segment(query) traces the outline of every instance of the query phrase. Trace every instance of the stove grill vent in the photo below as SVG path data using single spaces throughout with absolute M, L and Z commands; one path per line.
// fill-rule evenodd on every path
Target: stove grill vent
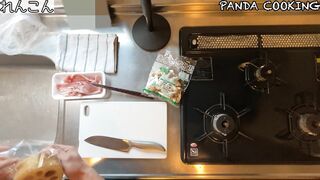
M 192 43 L 197 42 L 197 49 L 222 49 L 237 48 L 258 48 L 258 36 L 256 35 L 238 35 L 218 36 L 201 36 L 201 35 L 197 37 L 196 41 L 192 41 L 194 42 Z
M 216 36 L 208 35 L 201 35 L 193 36 L 193 39 L 191 39 L 191 47 L 198 50 L 207 49 L 230 49 L 253 48 L 301 48 L 320 47 L 320 34 L 263 34 L 259 35 L 214 35 Z
M 267 48 L 301 48 L 316 47 L 320 47 L 320 34 L 289 34 L 291 35 L 285 34 L 279 34 L 275 35 L 261 35 L 262 41 L 262 47 Z

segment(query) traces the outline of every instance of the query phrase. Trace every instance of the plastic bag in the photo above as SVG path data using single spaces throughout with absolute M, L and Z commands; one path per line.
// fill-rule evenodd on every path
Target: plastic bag
M 166 50 L 166 51 L 160 53 L 157 57 L 150 72 L 148 81 L 144 90 L 145 93 L 158 97 L 163 100 L 167 101 L 172 104 L 177 106 L 180 102 L 182 96 L 185 91 L 186 90 L 191 79 L 192 74 L 195 68 L 196 62 L 190 58 L 178 56 L 179 57 L 174 57 L 170 51 Z
M 22 159 L 34 154 L 38 153 L 43 149 L 48 146 L 52 144 L 52 142 L 51 141 L 31 140 L 9 140 L 5 141 L 0 141 L 0 146 L 10 147 L 5 151 L 0 152 L 0 159 L 1 157 L 10 158 L 17 158 Z
M 0 52 L 4 53 L 8 55 L 12 55 L 21 54 L 29 50 L 34 43 L 38 40 L 40 35 L 41 35 L 47 27 L 43 24 L 42 24 L 38 15 L 29 15 L 18 14 L 9 16 L 8 15 L 1 17 L 0 23 L 1 21 L 0 38 Z
M 8 166 L 10 172 L 13 176 L 13 180 L 23 180 L 27 179 L 34 180 L 32 179 L 57 180 L 61 180 L 63 176 L 63 170 L 61 164 L 53 150 L 45 153 L 40 151 L 44 149 L 44 148 L 51 144 L 51 142 L 43 141 L 39 141 L 35 140 L 29 141 L 21 140 L 23 141 L 9 141 L 0 143 L 1 146 L 11 147 L 5 151 L 0 152 L 0 158 L 17 158 L 22 159 L 13 168 Z

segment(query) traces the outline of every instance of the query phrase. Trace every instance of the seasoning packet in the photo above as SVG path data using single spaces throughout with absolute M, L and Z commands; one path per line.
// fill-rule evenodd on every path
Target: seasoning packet
M 157 97 L 170 103 L 178 107 L 183 94 L 187 88 L 196 65 L 196 61 L 195 61 L 190 58 L 179 56 L 175 57 L 170 51 L 166 50 L 163 52 L 159 53 L 154 63 L 149 76 L 148 81 L 145 88 L 144 87 L 144 92 L 150 95 Z

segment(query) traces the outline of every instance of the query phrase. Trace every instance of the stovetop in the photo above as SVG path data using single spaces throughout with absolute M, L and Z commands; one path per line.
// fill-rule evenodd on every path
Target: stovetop
M 189 163 L 234 164 L 320 164 L 320 118 L 319 101 L 320 85 L 317 79 L 320 50 L 317 44 L 306 44 L 300 39 L 296 47 L 279 43 L 278 47 L 262 47 L 267 45 L 262 38 L 270 29 L 272 35 L 282 34 L 295 31 L 288 26 L 285 32 L 280 28 L 265 27 L 260 29 L 250 27 L 246 28 L 241 27 L 237 32 L 232 27 L 229 34 L 227 27 L 221 32 L 221 28 L 207 27 L 203 28 L 191 27 L 180 30 L 180 40 L 181 54 L 198 60 L 198 64 L 191 82 L 181 104 L 181 157 L 184 162 Z M 297 33 L 305 32 L 305 33 L 320 32 L 320 28 L 301 27 L 295 28 Z M 231 33 L 233 40 L 227 40 L 231 48 L 222 44 L 218 45 L 220 36 L 230 36 Z M 256 34 L 257 46 L 252 43 L 248 45 L 242 42 Z M 207 47 L 202 49 L 198 43 L 200 37 L 211 36 L 205 41 Z M 235 31 L 237 35 L 245 35 L 245 38 L 235 38 Z M 295 34 L 290 37 L 290 42 L 293 43 L 292 36 L 300 38 Z M 245 47 L 236 47 L 239 45 L 245 45 Z

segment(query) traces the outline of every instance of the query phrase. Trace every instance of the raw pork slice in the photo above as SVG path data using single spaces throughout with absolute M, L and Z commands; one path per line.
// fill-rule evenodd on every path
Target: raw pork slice
M 66 96 L 82 96 L 98 94 L 102 92 L 102 88 L 94 86 L 91 83 L 101 84 L 102 80 L 100 76 L 94 75 L 96 76 L 92 76 L 76 74 L 74 75 L 70 75 L 66 77 L 63 81 L 63 83 L 57 84 L 56 87 L 58 91 L 59 94 Z

